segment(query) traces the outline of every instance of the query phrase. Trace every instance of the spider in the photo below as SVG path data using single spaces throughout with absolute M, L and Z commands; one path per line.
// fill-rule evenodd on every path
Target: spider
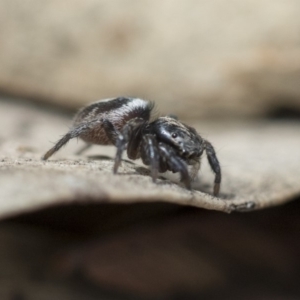
M 73 126 L 41 159 L 46 160 L 62 147 L 71 139 L 78 137 L 87 143 L 84 150 L 92 144 L 105 145 L 115 145 L 117 149 L 114 163 L 113 172 L 116 173 L 121 162 L 123 150 L 127 150 L 128 158 L 133 160 L 141 158 L 144 164 L 150 166 L 152 179 L 155 183 L 159 172 L 171 171 L 175 173 L 179 172 L 181 176 L 181 181 L 185 184 L 186 188 L 191 189 L 191 182 L 196 176 L 199 170 L 201 157 L 205 150 L 211 169 L 215 173 L 214 188 L 213 192 L 216 197 L 219 192 L 221 180 L 221 168 L 214 149 L 211 143 L 201 137 L 194 128 L 182 123 L 174 116 L 166 116 L 158 117 L 154 109 L 154 103 L 149 101 L 137 98 L 121 97 L 116 98 L 101 100 L 91 104 L 81 109 L 74 118 Z M 191 166 L 191 171 L 189 172 L 188 166 Z

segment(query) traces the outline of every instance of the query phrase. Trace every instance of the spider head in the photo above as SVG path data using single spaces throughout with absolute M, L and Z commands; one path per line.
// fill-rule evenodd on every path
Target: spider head
M 180 156 L 186 159 L 191 159 L 200 157 L 203 152 L 203 141 L 201 137 L 197 133 L 195 129 L 186 125 L 175 119 L 170 117 L 160 117 L 155 121 L 151 124 L 152 129 L 151 131 L 156 134 L 158 140 L 170 145 L 177 151 Z

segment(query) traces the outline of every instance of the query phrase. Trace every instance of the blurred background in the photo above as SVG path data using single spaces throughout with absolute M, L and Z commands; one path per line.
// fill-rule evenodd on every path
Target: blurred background
M 135 96 L 156 101 L 163 112 L 172 112 L 184 118 L 235 118 L 271 116 L 284 112 L 300 113 L 300 21 L 299 17 L 300 2 L 296 0 L 243 0 L 185 1 L 173 0 L 155 1 L 119 0 L 111 1 L 95 0 L 77 1 L 1 0 L 0 19 L 0 41 L 1 45 L 0 66 L 0 90 L 3 94 L 12 95 L 73 109 L 98 99 L 122 95 Z
M 279 119 L 300 120 L 300 0 L 215 0 L 211 1 L 147 0 L 79 0 L 75 1 L 65 0 L 0 0 L 0 110 L 8 103 L 18 106 L 36 107 L 51 113 L 63 112 L 68 114 L 67 123 L 76 109 L 95 100 L 117 96 L 134 96 L 155 101 L 161 113 L 173 113 L 185 120 L 211 122 L 272 120 Z M 300 210 L 299 203 L 293 202 L 286 206 L 244 215 L 230 215 L 167 204 L 129 205 L 125 207 L 116 205 L 95 205 L 58 207 L 10 218 L 2 222 L 0 228 L 0 299 L 21 300 L 38 299 L 224 299 L 300 299 L 299 280 L 300 274 L 299 250 Z

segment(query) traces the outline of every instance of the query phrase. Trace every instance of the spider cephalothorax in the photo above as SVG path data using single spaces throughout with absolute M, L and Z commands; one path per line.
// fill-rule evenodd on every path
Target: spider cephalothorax
M 221 169 L 213 147 L 208 141 L 204 139 L 197 133 L 195 129 L 179 121 L 175 118 L 170 116 L 158 117 L 153 113 L 154 103 L 137 98 L 119 97 L 121 98 L 110 99 L 99 101 L 85 107 L 79 111 L 75 117 L 73 126 L 68 133 L 59 140 L 42 158 L 46 160 L 68 142 L 72 138 L 79 137 L 87 143 L 87 147 L 92 144 L 107 145 L 112 144 L 117 147 L 117 151 L 114 166 L 114 173 L 116 173 L 120 164 L 123 151 L 127 149 L 127 154 L 130 159 L 136 159 L 141 158 L 143 163 L 150 166 L 153 181 L 155 182 L 157 178 L 158 172 L 164 172 L 169 171 L 181 173 L 181 181 L 185 184 L 187 188 L 191 189 L 191 181 L 197 174 L 200 167 L 200 159 L 205 150 L 210 166 L 215 174 L 214 195 L 218 195 L 221 181 Z M 192 171 L 189 173 L 188 166 L 192 166 Z

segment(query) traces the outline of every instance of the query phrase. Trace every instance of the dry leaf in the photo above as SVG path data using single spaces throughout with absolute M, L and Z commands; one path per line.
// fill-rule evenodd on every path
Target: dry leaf
M 1 133 L 0 166 L 0 214 L 2 218 L 55 205 L 68 204 L 78 202 L 83 204 L 93 202 L 125 203 L 162 201 L 228 212 L 235 211 L 245 211 L 264 208 L 285 203 L 300 194 L 300 150 L 300 125 L 296 123 L 273 123 L 269 122 L 243 123 L 199 123 L 193 124 L 202 135 L 210 140 L 215 147 L 222 166 L 223 178 L 220 197 L 216 198 L 211 195 L 213 186 L 213 176 L 204 157 L 199 179 L 194 183 L 192 191 L 187 190 L 167 174 L 163 174 L 156 184 L 152 182 L 149 171 L 139 163 L 124 161 L 117 175 L 112 175 L 112 165 L 115 148 L 95 147 L 85 156 L 73 155 L 79 147 L 74 140 L 63 150 L 46 162 L 39 159 L 52 145 L 48 140 L 55 141 L 68 130 L 68 119 L 30 107 L 17 106 L 7 103 L 1 103 L 0 113 L 1 127 L 6 129 Z

